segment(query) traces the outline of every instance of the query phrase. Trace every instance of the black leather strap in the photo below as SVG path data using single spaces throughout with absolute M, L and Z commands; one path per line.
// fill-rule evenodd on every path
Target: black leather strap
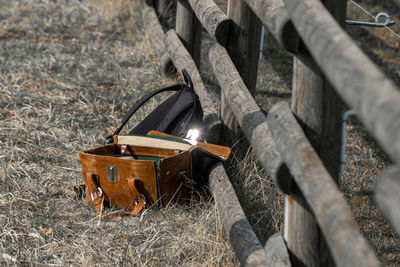
M 142 97 L 140 100 L 135 103 L 125 115 L 122 120 L 120 125 L 112 135 L 106 137 L 106 143 L 112 143 L 113 141 L 113 136 L 118 135 L 122 129 L 137 110 L 142 106 L 150 99 L 160 93 L 170 91 L 179 91 L 184 89 L 186 85 L 182 84 L 177 84 L 179 85 L 168 86 L 170 87 L 162 88 L 158 89 L 151 92 Z M 193 89 L 193 83 L 186 69 L 183 69 L 182 72 L 183 77 L 187 86 L 188 86 Z M 192 116 L 192 114 L 190 114 L 190 119 Z
M 156 95 L 163 92 L 170 91 L 178 91 L 184 89 L 184 85 L 182 84 L 178 84 L 180 85 L 176 85 L 168 87 L 155 90 L 142 97 L 139 101 L 134 104 L 131 108 L 125 115 L 122 120 L 121 124 L 117 130 L 115 131 L 113 135 L 117 135 L 122 129 L 135 112 L 150 99 Z
M 193 89 L 194 89 L 193 84 L 193 83 L 190 76 L 186 70 L 187 69 L 183 69 L 182 72 L 183 77 L 185 82 L 187 85 L 188 86 Z

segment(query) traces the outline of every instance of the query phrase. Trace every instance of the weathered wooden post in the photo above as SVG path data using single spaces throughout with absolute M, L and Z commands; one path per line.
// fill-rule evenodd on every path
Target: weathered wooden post
M 277 148 L 291 173 L 296 184 L 301 191 L 301 196 L 306 200 L 308 205 L 304 207 L 310 209 L 325 237 L 324 243 L 329 244 L 330 253 L 334 258 L 337 266 L 365 266 L 378 267 L 379 263 L 370 247 L 359 231 L 358 226 L 352 217 L 351 211 L 337 185 L 308 139 L 305 133 L 293 114 L 287 102 L 282 101 L 274 105 L 269 111 L 267 121 Z M 320 255 L 313 253 L 310 257 L 318 256 L 319 262 L 311 259 L 306 263 L 300 259 L 295 258 L 298 255 L 292 255 L 292 264 L 295 266 L 307 266 L 310 264 L 321 266 L 330 266 L 330 262 Z M 305 237 L 302 244 L 307 252 L 313 252 L 310 248 L 319 247 L 315 245 L 310 246 L 308 236 L 303 234 L 301 237 Z M 297 249 L 303 252 L 300 247 Z M 305 225 L 304 230 L 308 230 Z M 312 237 L 316 236 L 313 232 Z
M 293 79 L 292 109 L 296 116 L 303 124 L 309 139 L 327 168 L 333 178 L 338 182 L 340 158 L 339 150 L 340 146 L 340 123 L 342 102 L 332 87 L 322 75 L 313 71 L 299 60 L 300 59 L 294 58 Z M 303 264 L 307 266 L 328 266 L 333 265 L 333 261 L 312 214 L 298 187 L 294 185 L 289 196 L 286 197 L 285 212 L 285 231 L 284 235 L 289 249 L 291 253 L 291 260 L 294 265 Z M 346 11 L 346 0 L 322 0 L 326 7 L 339 22 L 343 27 Z
M 217 42 L 223 46 L 226 46 L 226 44 L 229 34 L 230 20 L 226 14 L 219 8 L 213 0 L 188 0 L 188 2 L 192 8 L 198 19 L 201 23 L 204 28 Z
M 177 4 L 176 23 L 176 33 L 180 38 L 185 47 L 192 57 L 198 68 L 200 64 L 200 58 L 201 36 L 201 24 L 195 15 L 192 9 L 187 0 L 178 0 Z
M 243 0 L 228 0 L 228 17 L 232 19 L 230 31 L 228 39 L 227 48 L 228 53 L 239 72 L 245 84 L 251 93 L 254 93 L 257 77 L 259 51 L 259 47 L 261 28 L 262 23 Z
M 260 21 L 247 5 L 244 0 L 228 0 L 228 17 L 232 19 L 233 23 L 231 23 L 227 45 L 227 50 L 233 62 L 249 91 L 254 94 L 256 85 L 258 64 L 260 36 L 261 30 L 261 23 Z M 240 133 L 238 126 L 233 114 L 230 110 L 229 106 L 226 102 L 223 95 L 221 95 L 221 115 L 225 125 L 229 128 L 236 134 Z

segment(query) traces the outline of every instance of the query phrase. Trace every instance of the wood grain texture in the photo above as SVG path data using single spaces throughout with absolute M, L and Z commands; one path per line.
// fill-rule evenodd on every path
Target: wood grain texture
M 341 118 L 342 102 L 332 86 L 320 72 L 311 69 L 295 57 L 294 64 L 293 81 L 292 108 L 295 114 L 301 121 L 304 125 L 302 129 L 306 129 L 307 136 L 318 153 L 333 178 L 338 181 L 339 168 L 340 162 L 340 150 L 337 144 L 341 142 Z M 343 25 L 346 13 L 346 0 L 322 0 L 329 12 Z
M 284 236 L 290 255 L 291 261 L 294 266 L 323 266 L 321 264 L 319 252 L 319 233 L 317 223 L 312 212 L 297 185 L 293 184 L 289 195 L 285 196 L 284 234 Z
M 289 106 L 286 102 L 279 102 L 270 111 L 268 115 L 268 123 L 275 142 L 297 185 L 306 200 L 314 215 L 326 240 L 331 252 L 337 266 L 380 266 L 373 252 L 363 237 L 359 230 L 357 225 L 352 217 L 351 212 L 337 186 L 312 147 L 298 123 L 293 115 Z
M 263 0 L 245 0 L 246 2 L 252 10 L 264 24 L 282 47 L 288 51 L 293 53 L 297 53 L 298 49 L 299 42 L 299 38 L 295 29 L 289 17 L 286 9 L 282 0 L 271 0 L 267 1 Z
M 188 0 L 194 12 L 199 20 L 210 35 L 215 38 L 218 43 L 224 46 L 226 45 L 228 39 L 230 20 L 226 14 L 217 6 L 213 0 Z
M 313 60 L 309 52 L 301 41 L 298 53 L 294 59 L 292 99 L 292 109 L 297 118 L 301 121 L 303 130 L 305 130 L 307 137 L 318 154 L 331 176 L 338 182 L 339 169 L 340 163 L 340 146 L 336 145 L 341 142 L 341 114 L 342 102 L 333 88 L 322 74 L 317 65 L 312 66 L 306 63 Z M 324 239 L 313 217 L 306 208 L 306 202 L 298 188 L 294 188 L 290 196 L 286 199 L 287 203 L 286 218 L 287 225 L 285 235 L 289 247 L 296 259 L 304 263 L 308 266 L 334 266 L 334 262 Z M 322 0 L 327 8 L 338 21 L 343 20 L 346 13 L 346 0 Z M 290 201 L 292 197 L 296 201 Z M 309 229 L 304 229 L 309 225 Z
M 365 126 L 375 137 L 394 161 L 399 163 L 400 159 L 400 91 L 393 84 L 375 65 L 343 30 L 319 0 L 304 0 L 300 1 L 284 0 L 290 16 L 299 34 L 327 78 L 342 98 L 356 113 Z
M 264 248 L 266 255 L 267 262 L 267 266 L 276 267 L 291 267 L 292 265 L 290 262 L 290 260 L 288 252 L 285 241 L 280 232 L 273 234 L 267 241 L 264 247 Z
M 161 68 L 164 74 L 170 75 L 174 71 L 174 67 L 170 58 L 166 50 L 166 47 L 164 43 L 164 36 L 165 34 L 162 28 L 158 19 L 155 11 L 153 7 L 145 6 L 144 5 L 142 13 L 145 33 L 155 51 L 158 58 L 161 64 Z
M 339 184 L 340 164 L 341 153 L 339 143 L 342 142 L 342 112 L 343 102 L 334 88 L 326 77 L 324 77 L 324 85 L 323 92 L 319 101 L 321 102 L 323 107 L 321 119 L 321 128 L 318 128 L 317 134 L 312 142 L 314 148 L 320 157 L 326 169 L 337 184 Z M 330 14 L 331 14 L 343 29 L 345 25 L 345 20 L 347 17 L 347 0 L 321 0 Z M 327 267 L 334 267 L 335 263 L 320 229 L 318 229 L 319 239 L 319 256 L 321 264 Z
M 201 24 L 196 17 L 187 0 L 177 0 L 176 27 L 175 29 L 177 34 L 181 40 L 184 46 L 189 53 L 193 59 L 197 67 L 201 66 L 200 65 L 200 59 L 201 37 Z
M 185 48 L 177 35 L 174 30 L 171 30 L 166 33 L 165 39 L 165 43 L 167 47 L 168 52 L 177 70 L 181 73 L 183 69 L 187 70 L 193 82 L 194 88 L 199 97 L 202 107 L 204 115 L 203 117 L 206 127 L 205 131 L 206 135 L 205 137 L 208 142 L 213 143 L 217 143 L 218 141 L 221 122 L 219 118 L 218 114 L 210 97 L 205 87 L 198 70 L 190 54 Z
M 265 115 L 263 113 L 248 90 L 225 49 L 221 46 L 217 44 L 210 49 L 209 55 L 209 59 L 216 77 L 221 88 L 221 95 L 223 95 L 246 137 L 253 148 L 257 157 L 265 169 L 271 176 L 277 180 L 277 184 L 286 192 L 291 187 L 291 178 L 286 171 L 287 176 L 284 175 L 285 167 L 282 166 L 282 159 L 270 132 Z
M 227 46 L 227 50 L 232 60 L 239 72 L 245 84 L 250 92 L 254 92 L 256 85 L 258 64 L 259 52 L 259 46 L 262 23 L 243 0 L 228 0 L 228 17 L 232 19 L 230 26 L 229 38 Z
M 261 22 L 243 0 L 228 0 L 228 17 L 231 19 L 228 42 L 226 46 L 228 52 L 234 64 L 248 89 L 253 94 L 256 88 L 259 51 L 259 47 L 261 28 Z M 226 102 L 223 95 L 221 95 L 221 115 L 224 122 L 227 127 L 232 130 L 237 139 L 241 134 L 234 116 Z
M 297 118 L 301 121 L 304 129 L 306 129 L 307 136 L 318 153 L 331 175 L 337 180 L 339 170 L 340 156 L 338 143 L 340 143 L 340 128 L 341 118 L 340 114 L 341 102 L 337 97 L 331 97 L 333 89 L 328 85 L 323 77 L 316 73 L 300 60 L 295 57 L 294 59 L 292 99 L 292 109 Z M 286 200 L 287 204 L 285 214 L 286 227 L 285 236 L 288 246 L 296 259 L 302 262 L 308 266 L 332 266 L 333 261 L 329 260 L 330 254 L 328 250 L 312 215 L 305 207 L 306 202 L 299 191 L 293 188 L 290 196 Z M 331 113 L 327 107 L 337 107 Z M 290 202 L 290 198 L 296 199 Z
M 377 185 L 374 193 L 375 195 L 375 199 L 380 210 L 384 216 L 390 223 L 396 233 L 400 236 L 400 178 L 400 165 L 396 165 L 398 166 L 393 166 L 384 171 Z
M 293 68 L 292 93 L 292 110 L 300 120 L 306 124 L 309 128 L 315 132 L 322 128 L 322 124 L 323 104 L 321 100 L 323 92 L 324 82 L 323 77 L 317 74 L 309 68 L 300 60 L 294 57 Z
M 232 186 L 221 163 L 218 163 L 211 172 L 209 180 L 209 187 L 218 208 L 219 213 L 222 218 L 225 230 L 228 235 L 234 251 L 242 266 L 267 266 L 266 261 L 265 252 L 245 216 L 238 199 Z

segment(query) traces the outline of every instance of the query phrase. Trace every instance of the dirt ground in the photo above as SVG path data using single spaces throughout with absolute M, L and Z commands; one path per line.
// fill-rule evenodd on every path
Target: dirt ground
M 141 16 L 141 0 L 94 0 L 80 1 L 20 0 L 16 1 L 0 0 L 0 264 L 5 265 L 136 265 L 235 266 L 239 264 L 231 248 L 213 201 L 204 194 L 188 205 L 171 205 L 161 210 L 148 210 L 137 217 L 115 210 L 99 214 L 75 197 L 72 187 L 83 180 L 77 152 L 102 144 L 105 137 L 115 129 L 123 115 L 137 99 L 147 91 L 180 82 L 180 76 L 166 77 L 161 74 L 156 56 L 144 34 Z M 341 188 L 362 231 L 384 266 L 400 266 L 400 241 L 376 208 L 373 198 L 373 189 L 381 171 L 391 163 L 358 121 L 352 116 L 347 126 L 346 168 L 341 178 Z M 260 240 L 264 243 L 271 234 L 282 230 L 283 216 L 283 196 L 257 163 L 251 150 L 243 157 L 234 153 L 227 167 L 244 209 Z M 267 31 L 265 38 L 263 57 L 259 66 L 256 100 L 265 111 L 280 99 L 290 101 L 292 56 L 281 49 Z M 400 39 L 385 29 L 371 29 L 348 26 L 347 31 L 382 70 L 400 87 Z M 208 89 L 217 103 L 219 88 L 208 64 L 208 49 L 213 42 L 203 31 L 201 74 Z M 389 0 L 357 1 L 375 15 L 383 10 L 399 23 L 390 28 L 400 34 L 400 9 Z M 128 128 L 142 119 L 163 98 L 158 98 L 147 105 L 144 111 L 139 113 Z M 349 18 L 370 19 L 349 1 Z

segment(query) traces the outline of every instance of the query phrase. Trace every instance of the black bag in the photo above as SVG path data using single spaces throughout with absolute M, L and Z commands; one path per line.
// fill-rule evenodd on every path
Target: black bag
M 118 135 L 121 130 L 136 111 L 152 97 L 162 92 L 171 91 L 178 91 L 162 103 L 132 130 L 129 133 L 129 135 L 146 135 L 149 131 L 154 130 L 185 138 L 189 129 L 194 128 L 201 130 L 203 122 L 203 111 L 198 96 L 194 90 L 192 81 L 185 68 L 182 72 L 186 84 L 180 84 L 155 90 L 142 97 L 139 101 L 136 102 L 123 118 L 121 124 L 114 133 L 106 138 L 108 143 L 112 143 L 114 135 Z

